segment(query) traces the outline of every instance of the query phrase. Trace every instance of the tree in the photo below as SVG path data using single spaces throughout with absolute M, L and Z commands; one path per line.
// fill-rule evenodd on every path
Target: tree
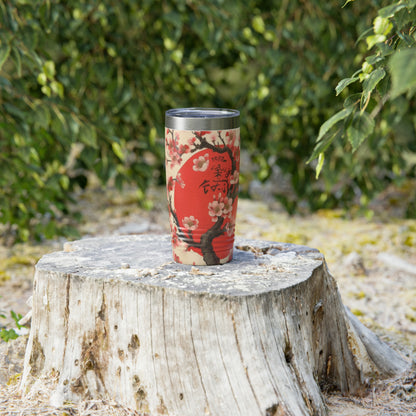
M 389 6 L 380 9 L 373 21 L 372 27 L 364 31 L 358 40 L 366 42 L 369 53 L 365 58 L 360 68 L 350 77 L 342 79 L 336 87 L 336 95 L 343 95 L 345 99 L 343 109 L 334 114 L 321 126 L 314 150 L 308 162 L 318 157 L 315 174 L 318 178 L 324 164 L 325 154 L 332 142 L 344 141 L 346 150 L 356 153 L 367 140 L 366 151 L 376 153 L 373 148 L 391 142 L 390 169 L 396 174 L 404 176 L 408 174 L 414 176 L 416 164 L 414 160 L 406 160 L 406 156 L 415 151 L 416 121 L 416 102 L 414 98 L 416 91 L 416 1 L 397 1 Z M 380 168 L 385 169 L 384 163 L 380 160 Z M 414 205 L 408 209 L 416 210 Z
M 136 184 L 138 202 L 145 203 L 148 184 L 164 182 L 163 115 L 168 108 L 194 106 L 238 108 L 242 116 L 241 132 L 243 148 L 248 150 L 256 167 L 256 177 L 266 181 L 276 164 L 290 180 L 292 192 L 289 196 L 278 187 L 275 194 L 291 212 L 304 202 L 312 209 L 350 204 L 356 187 L 369 196 L 401 173 L 403 164 L 409 176 L 415 176 L 414 162 L 403 163 L 403 150 L 409 148 L 410 161 L 415 150 L 409 132 L 410 116 L 402 118 L 407 124 L 395 124 L 395 116 L 402 114 L 403 93 L 382 107 L 379 117 L 388 120 L 389 130 L 371 153 L 356 152 L 354 161 L 344 152 L 341 144 L 326 149 L 332 175 L 322 175 L 325 183 L 313 181 L 314 168 L 304 163 L 311 154 L 319 127 L 339 105 L 338 99 L 331 94 L 331 87 L 365 51 L 353 49 L 358 32 L 370 23 L 383 1 L 355 2 L 340 13 L 338 1 L 272 1 L 250 0 L 243 2 L 167 0 L 131 0 L 91 2 L 80 0 L 1 0 L 0 5 L 0 222 L 7 225 L 12 240 L 50 237 L 58 233 L 67 214 L 73 192 L 86 186 L 92 173 L 99 178 L 103 186 L 131 183 Z M 383 17 L 394 24 L 388 37 L 395 31 L 395 19 L 402 21 L 413 3 L 409 1 L 400 5 L 392 17 Z M 358 117 L 353 123 L 360 129 L 371 129 L 371 123 L 366 116 Z M 365 110 L 371 115 L 376 105 L 374 88 Z M 414 33 L 397 24 L 400 35 L 409 41 Z M 241 188 L 247 195 L 250 173 L 242 179 Z M 376 79 L 373 74 L 366 83 L 367 90 Z M 374 132 L 382 130 L 383 124 L 375 123 Z M 376 86 L 378 91 L 386 80 L 385 76 Z M 410 110 L 414 112 L 414 104 L 405 100 Z M 378 35 L 383 35 L 382 25 L 377 25 Z M 376 72 L 380 63 L 370 62 Z M 349 84 L 348 89 L 356 88 L 357 82 Z M 367 68 L 362 74 L 372 75 Z

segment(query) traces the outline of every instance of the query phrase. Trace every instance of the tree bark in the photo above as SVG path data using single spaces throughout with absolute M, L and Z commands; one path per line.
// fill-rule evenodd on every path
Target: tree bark
M 34 284 L 32 327 L 26 353 L 22 386 L 23 391 L 29 391 L 35 378 L 49 374 L 57 374 L 57 385 L 52 397 L 55 404 L 89 398 L 110 398 L 146 414 L 187 416 L 204 415 L 226 416 L 327 415 L 321 390 L 337 389 L 346 394 L 357 392 L 369 378 L 387 376 L 405 371 L 409 364 L 361 324 L 343 305 L 334 279 L 328 271 L 323 255 L 316 250 L 302 246 L 262 241 L 237 240 L 233 261 L 224 265 L 193 267 L 172 262 L 169 236 L 142 235 L 87 239 L 65 244 L 64 251 L 45 255 L 37 265 Z

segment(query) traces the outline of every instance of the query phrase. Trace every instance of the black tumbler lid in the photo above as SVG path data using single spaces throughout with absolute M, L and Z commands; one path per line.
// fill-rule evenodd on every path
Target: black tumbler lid
M 239 123 L 240 112 L 238 110 L 218 108 L 198 108 L 180 108 L 167 110 L 165 116 L 165 124 L 167 128 L 171 128 L 177 130 L 218 130 L 238 128 L 240 124 Z

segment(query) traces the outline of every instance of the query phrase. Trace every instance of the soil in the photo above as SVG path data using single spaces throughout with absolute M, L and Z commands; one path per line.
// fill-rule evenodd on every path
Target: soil
M 413 363 L 412 370 L 396 379 L 373 381 L 369 386 L 362 397 L 344 397 L 336 393 L 325 395 L 331 416 L 416 415 L 416 220 L 397 219 L 384 214 L 382 218 L 375 216 L 370 219 L 363 217 L 348 218 L 342 211 L 323 211 L 305 216 L 288 216 L 278 204 L 242 199 L 239 203 L 236 234 L 241 237 L 303 244 L 320 249 L 325 255 L 330 271 L 335 277 L 344 302 L 360 320 L 383 340 L 399 351 Z M 151 191 L 152 210 L 139 209 L 137 194 L 134 190 L 121 193 L 111 190 L 106 192 L 94 190 L 83 193 L 77 199 L 77 207 L 83 214 L 83 220 L 77 227 L 82 237 L 116 234 L 169 233 L 168 217 L 164 189 Z M 138 413 L 108 401 L 89 401 L 59 409 L 49 406 L 48 386 L 52 380 L 40 380 L 37 395 L 23 399 L 18 388 L 18 381 L 22 370 L 27 335 L 23 335 L 12 341 L 0 343 L 0 415 L 138 415 Z M 0 245 L 0 313 L 6 316 L 0 319 L 0 325 L 7 329 L 17 327 L 10 315 L 11 310 L 23 316 L 30 312 L 30 299 L 35 264 L 40 257 L 49 252 L 61 250 L 65 240 L 57 239 L 40 243 L 17 244 L 11 247 Z

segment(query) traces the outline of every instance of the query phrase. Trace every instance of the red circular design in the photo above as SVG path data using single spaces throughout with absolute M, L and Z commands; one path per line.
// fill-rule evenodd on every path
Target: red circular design
M 216 255 L 221 259 L 226 257 L 232 253 L 234 234 L 234 228 L 237 204 L 236 197 L 234 201 L 227 195 L 230 189 L 230 184 L 233 179 L 232 160 L 224 148 L 217 148 L 221 151 L 215 151 L 211 149 L 206 149 L 193 153 L 180 169 L 176 177 L 174 185 L 174 208 L 179 225 L 179 232 L 197 243 L 201 243 L 201 236 L 215 226 L 220 235 L 214 238 L 212 244 Z M 201 248 L 190 245 L 190 249 L 202 255 Z

